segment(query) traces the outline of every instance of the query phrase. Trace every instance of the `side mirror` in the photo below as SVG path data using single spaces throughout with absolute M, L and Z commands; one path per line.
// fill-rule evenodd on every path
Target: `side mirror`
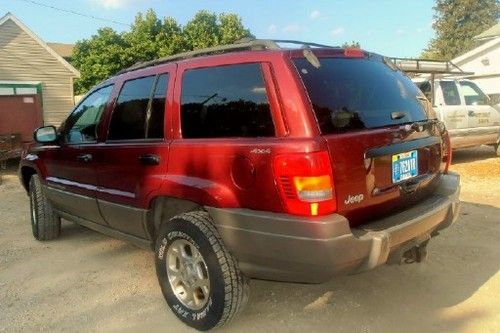
M 44 126 L 46 127 L 41 127 L 35 130 L 34 135 L 34 140 L 39 143 L 52 143 L 56 141 L 58 137 L 57 134 L 56 128 L 53 126 Z

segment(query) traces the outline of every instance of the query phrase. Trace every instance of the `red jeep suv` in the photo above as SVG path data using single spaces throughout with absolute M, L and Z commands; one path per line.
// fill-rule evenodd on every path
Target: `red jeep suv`
M 365 271 L 388 262 L 410 262 L 424 260 L 429 239 L 456 221 L 459 205 L 459 177 L 448 172 L 451 156 L 449 137 L 443 124 L 437 120 L 430 103 L 406 75 L 384 57 L 357 49 L 344 49 L 311 43 L 247 39 L 234 44 L 185 53 L 133 66 L 93 88 L 74 109 L 59 129 L 49 126 L 40 128 L 34 133 L 38 144 L 25 153 L 20 166 L 20 180 L 29 193 L 33 234 L 37 240 L 50 240 L 59 236 L 62 218 L 155 251 L 158 280 L 168 305 L 183 322 L 199 330 L 206 330 L 225 324 L 242 309 L 248 299 L 248 278 L 313 283 L 328 281 L 334 274 Z M 282 48 L 284 42 L 300 44 L 298 48 Z

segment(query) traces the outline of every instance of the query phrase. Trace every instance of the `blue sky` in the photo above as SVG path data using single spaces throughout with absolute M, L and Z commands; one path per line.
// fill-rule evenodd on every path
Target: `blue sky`
M 137 12 L 153 8 L 159 16 L 171 16 L 184 25 L 198 10 L 205 9 L 215 12 L 232 12 L 240 15 L 245 25 L 259 38 L 292 39 L 304 40 L 337 45 L 347 41 L 359 41 L 364 49 L 391 56 L 411 57 L 418 56 L 434 34 L 431 26 L 433 18 L 433 0 L 404 1 L 400 0 L 320 0 L 314 1 L 294 0 L 123 0 L 32 0 L 40 3 L 128 24 L 132 23 Z M 28 0 L 0 0 L 0 17 L 9 11 L 13 13 L 40 37 L 47 42 L 73 43 L 81 39 L 90 37 L 99 27 L 110 26 L 119 32 L 127 28 L 125 26 L 74 15 L 35 5 Z

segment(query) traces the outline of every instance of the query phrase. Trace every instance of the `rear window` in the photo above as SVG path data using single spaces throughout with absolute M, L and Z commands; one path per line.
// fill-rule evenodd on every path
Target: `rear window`
M 368 128 L 373 128 L 418 121 L 427 120 L 430 104 L 422 93 L 410 79 L 401 72 L 391 68 L 381 61 L 363 59 L 341 58 L 320 58 L 321 67 L 316 68 L 303 57 L 293 60 L 307 90 L 322 133 L 327 134 L 343 132 Z

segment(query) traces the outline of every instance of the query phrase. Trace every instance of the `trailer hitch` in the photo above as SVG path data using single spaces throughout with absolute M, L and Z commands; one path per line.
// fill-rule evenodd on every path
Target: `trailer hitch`
M 418 263 L 422 262 L 426 260 L 428 256 L 427 245 L 431 237 L 430 235 L 427 235 L 411 241 L 405 244 L 398 249 L 391 253 L 388 259 L 387 264 L 408 264 L 417 262 Z

